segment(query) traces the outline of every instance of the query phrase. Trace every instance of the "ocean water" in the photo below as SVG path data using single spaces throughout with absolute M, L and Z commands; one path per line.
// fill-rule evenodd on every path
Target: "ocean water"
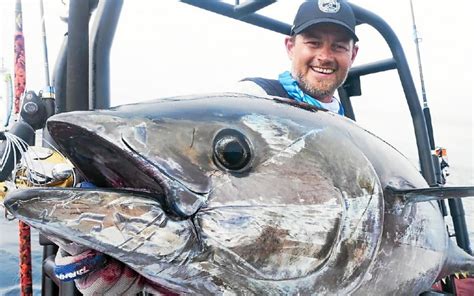
M 0 207 L 0 259 L 1 272 L 0 281 L 0 295 L 10 296 L 20 295 L 19 277 L 19 260 L 18 253 L 19 249 L 18 220 L 14 220 L 10 221 L 5 218 L 5 212 L 3 207 Z M 32 253 L 33 283 L 34 295 L 41 295 L 41 271 L 42 249 L 39 245 L 39 239 L 38 232 L 33 229 L 31 237 L 32 247 Z

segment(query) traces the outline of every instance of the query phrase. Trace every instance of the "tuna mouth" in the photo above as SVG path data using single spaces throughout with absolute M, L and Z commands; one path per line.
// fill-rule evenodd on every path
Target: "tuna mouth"
M 62 122 L 50 122 L 48 125 L 50 133 L 60 147 L 62 151 L 80 172 L 85 177 L 86 181 L 93 183 L 96 187 L 126 189 L 131 189 L 156 194 L 158 198 L 162 196 L 164 192 L 162 186 L 159 185 L 159 177 L 155 171 L 141 159 L 136 157 L 130 152 L 86 129 L 78 126 Z
M 179 179 L 174 177 L 158 164 L 152 161 L 138 151 L 122 136 L 121 141 L 129 150 L 132 154 L 138 165 L 143 171 L 156 180 L 162 190 L 162 193 L 164 193 L 166 209 L 171 210 L 173 214 L 186 218 L 195 214 L 201 207 L 207 199 L 209 191 L 203 191 L 203 192 L 194 190 Z
M 123 189 L 142 193 L 159 202 L 167 213 L 177 218 L 186 218 L 194 214 L 200 207 L 205 197 L 203 193 L 192 192 L 183 185 L 176 181 L 148 159 L 136 151 L 122 138 L 115 141 L 101 136 L 83 127 L 60 121 L 48 122 L 48 128 L 52 137 L 66 156 L 85 179 L 100 188 L 106 188 Z M 179 197 L 174 193 L 179 192 Z

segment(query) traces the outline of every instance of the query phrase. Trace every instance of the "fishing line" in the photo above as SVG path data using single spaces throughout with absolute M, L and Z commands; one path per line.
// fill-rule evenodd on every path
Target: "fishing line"
M 1 172 L 4 168 L 6 162 L 6 158 L 9 156 L 10 152 L 10 140 L 7 138 L 5 138 L 5 149 L 4 149 L 2 157 L 0 161 L 0 170 Z
M 0 171 L 4 170 L 7 164 L 11 154 L 13 154 L 13 168 L 11 174 L 13 177 L 17 172 L 21 164 L 17 164 L 17 161 L 23 158 L 27 168 L 29 159 L 26 152 L 29 146 L 26 141 L 15 135 L 9 132 L 4 132 L 5 140 L 5 149 L 2 156 L 0 163 Z M 21 158 L 19 158 L 17 153 L 20 153 Z
M 5 127 L 8 127 L 9 125 L 13 109 L 13 89 L 11 76 L 10 74 L 6 74 L 6 78 L 5 78 L 7 86 L 7 102 L 6 106 L 7 110 L 6 118 L 4 124 Z
M 62 153 L 49 141 L 44 137 L 43 138 L 43 144 L 46 144 L 51 149 L 60 155 L 61 157 L 69 162 L 68 158 Z M 77 176 L 73 166 L 72 165 L 72 170 L 71 168 L 73 180 L 72 184 L 76 184 L 77 178 Z

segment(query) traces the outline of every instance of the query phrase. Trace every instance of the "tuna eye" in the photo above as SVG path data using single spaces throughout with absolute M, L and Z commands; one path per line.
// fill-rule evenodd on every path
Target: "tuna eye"
M 247 140 L 243 134 L 235 130 L 226 129 L 219 132 L 214 139 L 214 158 L 218 165 L 228 170 L 239 171 L 243 169 L 250 163 L 251 157 L 251 150 Z

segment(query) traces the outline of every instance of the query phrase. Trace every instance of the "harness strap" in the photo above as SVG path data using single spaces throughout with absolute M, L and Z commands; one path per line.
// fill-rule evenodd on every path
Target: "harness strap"
M 244 81 L 251 81 L 255 83 L 265 90 L 266 93 L 271 96 L 276 96 L 286 98 L 291 98 L 283 87 L 278 80 L 272 79 L 268 79 L 257 77 L 252 77 L 250 78 L 245 78 L 241 80 Z

